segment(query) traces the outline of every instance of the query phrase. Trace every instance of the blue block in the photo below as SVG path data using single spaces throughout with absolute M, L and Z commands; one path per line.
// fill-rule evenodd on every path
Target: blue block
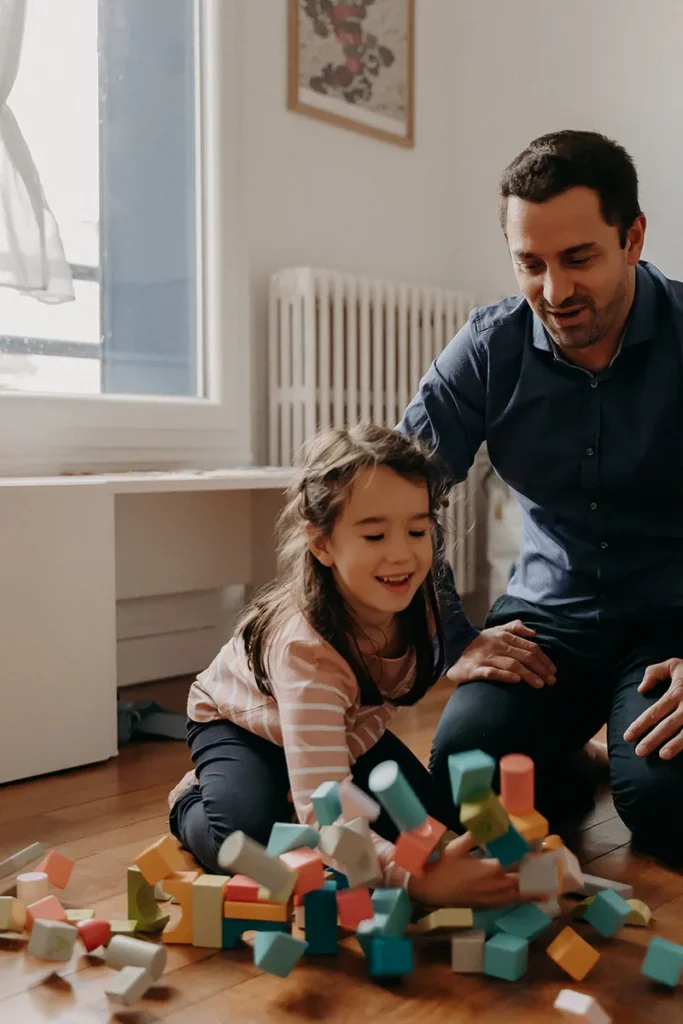
M 492 840 L 486 847 L 486 851 L 489 856 L 498 860 L 504 868 L 518 862 L 530 850 L 530 846 L 511 824 L 506 835 Z
M 255 937 L 254 944 L 254 963 L 262 970 L 283 978 L 287 977 L 307 949 L 307 943 L 285 934 L 258 932 Z
M 401 832 L 413 831 L 423 825 L 427 817 L 426 810 L 406 779 L 395 761 L 386 761 L 376 766 L 369 775 L 368 786 Z
M 528 966 L 528 941 L 514 935 L 499 933 L 486 942 L 484 948 L 484 974 L 509 981 L 515 981 L 522 977 Z
M 496 931 L 513 935 L 531 942 L 544 932 L 552 923 L 552 918 L 533 903 L 528 903 L 517 907 L 498 917 L 495 923 Z
M 583 915 L 583 919 L 602 935 L 609 938 L 614 935 L 624 923 L 631 912 L 631 908 L 625 900 L 614 891 L 607 889 L 598 893 Z
M 378 888 L 373 893 L 371 898 L 376 917 L 386 917 L 383 934 L 388 937 L 402 937 L 411 919 L 413 909 L 411 900 L 405 888 Z
M 335 881 L 328 881 L 320 888 L 304 895 L 305 919 L 305 934 L 308 945 L 308 954 L 315 955 L 331 955 L 336 954 L 338 946 L 337 909 L 336 897 L 337 887 Z
M 311 798 L 317 821 L 320 826 L 333 824 L 342 812 L 339 784 L 335 782 L 327 782 L 320 785 L 313 793 Z
M 320 841 L 320 832 L 312 826 L 299 824 L 276 822 L 272 828 L 266 852 L 272 856 L 278 856 L 284 853 L 303 847 L 316 848 Z
M 683 966 L 683 947 L 660 937 L 655 937 L 650 942 L 641 969 L 642 974 L 656 981 L 674 988 L 678 984 Z
M 395 977 L 402 977 L 413 972 L 413 946 L 408 938 L 376 937 L 369 940 L 369 969 L 371 977 L 377 979 Z
M 483 797 L 491 790 L 493 777 L 495 772 L 495 763 L 494 759 L 481 750 L 473 750 L 457 754 L 453 754 L 448 757 L 448 765 L 454 804 L 459 805 L 466 802 L 473 802 Z
M 290 933 L 291 925 L 286 922 L 248 920 L 224 918 L 222 929 L 222 948 L 232 950 L 238 947 L 243 933 L 251 931 Z
M 370 942 L 373 938 L 386 937 L 391 937 L 386 935 L 387 915 L 377 913 L 370 919 L 362 920 L 358 925 L 356 931 L 356 938 L 365 956 L 369 958 Z

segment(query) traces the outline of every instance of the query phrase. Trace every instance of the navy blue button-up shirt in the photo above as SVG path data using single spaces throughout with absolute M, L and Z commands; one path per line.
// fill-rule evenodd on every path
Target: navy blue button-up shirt
M 466 478 L 478 449 L 485 441 L 493 468 L 519 498 L 523 519 L 523 538 L 517 566 L 507 593 L 596 625 L 634 619 L 645 609 L 683 607 L 683 283 L 669 280 L 653 265 L 643 262 L 636 267 L 636 292 L 619 351 L 608 368 L 594 374 L 567 361 L 559 352 L 523 296 L 475 310 L 467 323 L 430 367 L 398 428 L 427 442 L 442 458 L 456 483 Z M 450 664 L 477 634 L 464 615 L 457 595 L 451 596 L 445 623 Z

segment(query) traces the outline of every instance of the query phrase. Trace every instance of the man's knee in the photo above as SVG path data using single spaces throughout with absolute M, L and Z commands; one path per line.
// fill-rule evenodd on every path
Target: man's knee
M 636 765 L 631 764 L 630 774 L 613 766 L 612 789 L 614 804 L 619 816 L 632 833 L 634 844 L 641 850 L 670 862 L 683 863 L 683 824 L 677 811 L 683 800 L 683 765 L 667 764 L 660 761 L 655 754 L 649 760 L 638 760 Z

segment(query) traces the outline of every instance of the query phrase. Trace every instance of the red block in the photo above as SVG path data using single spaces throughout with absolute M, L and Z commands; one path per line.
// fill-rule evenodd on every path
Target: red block
M 502 804 L 510 815 L 525 815 L 534 810 L 534 764 L 531 758 L 522 754 L 509 754 L 501 758 L 499 763 L 500 773 L 500 796 Z
M 428 816 L 424 824 L 417 829 L 401 833 L 396 844 L 395 853 L 393 859 L 397 865 L 417 876 L 421 875 L 430 856 L 435 849 L 446 830 L 446 826 Z
M 62 889 L 66 888 L 75 865 L 75 861 L 55 851 L 50 851 L 43 859 L 40 864 L 33 870 L 47 874 L 50 884 Z
M 372 918 L 375 914 L 368 888 L 359 887 L 354 889 L 340 890 L 336 895 L 339 918 L 341 926 L 347 929 L 355 930 L 361 921 Z
M 317 851 L 307 847 L 304 847 L 281 854 L 279 858 L 287 867 L 297 872 L 298 876 L 294 889 L 296 895 L 302 896 L 309 892 L 319 889 L 324 885 L 325 879 L 324 875 L 325 869 L 322 859 Z
M 54 896 L 50 895 L 27 906 L 26 929 L 29 933 L 32 929 L 33 923 L 39 919 L 52 920 L 62 922 L 66 922 L 67 918 L 65 910 L 58 899 Z
M 224 899 L 228 901 L 247 902 L 263 902 L 258 896 L 260 885 L 256 882 L 246 876 L 240 875 L 235 875 L 228 881 L 224 887 Z
M 101 946 L 105 945 L 109 942 L 111 935 L 111 926 L 109 921 L 95 918 L 77 923 L 77 929 L 79 937 L 87 952 L 89 953 Z

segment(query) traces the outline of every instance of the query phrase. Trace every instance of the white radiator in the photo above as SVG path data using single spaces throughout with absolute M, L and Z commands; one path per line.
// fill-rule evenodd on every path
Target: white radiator
M 307 268 L 284 269 L 271 277 L 269 304 L 269 362 L 270 464 L 290 466 L 301 445 L 321 428 L 349 426 L 360 421 L 395 427 L 430 364 L 463 325 L 475 303 L 471 295 L 448 290 L 350 276 L 336 272 Z M 459 594 L 471 593 L 476 587 L 476 553 L 475 504 L 479 473 L 477 463 L 466 482 L 454 488 L 446 519 L 447 553 L 453 567 Z

